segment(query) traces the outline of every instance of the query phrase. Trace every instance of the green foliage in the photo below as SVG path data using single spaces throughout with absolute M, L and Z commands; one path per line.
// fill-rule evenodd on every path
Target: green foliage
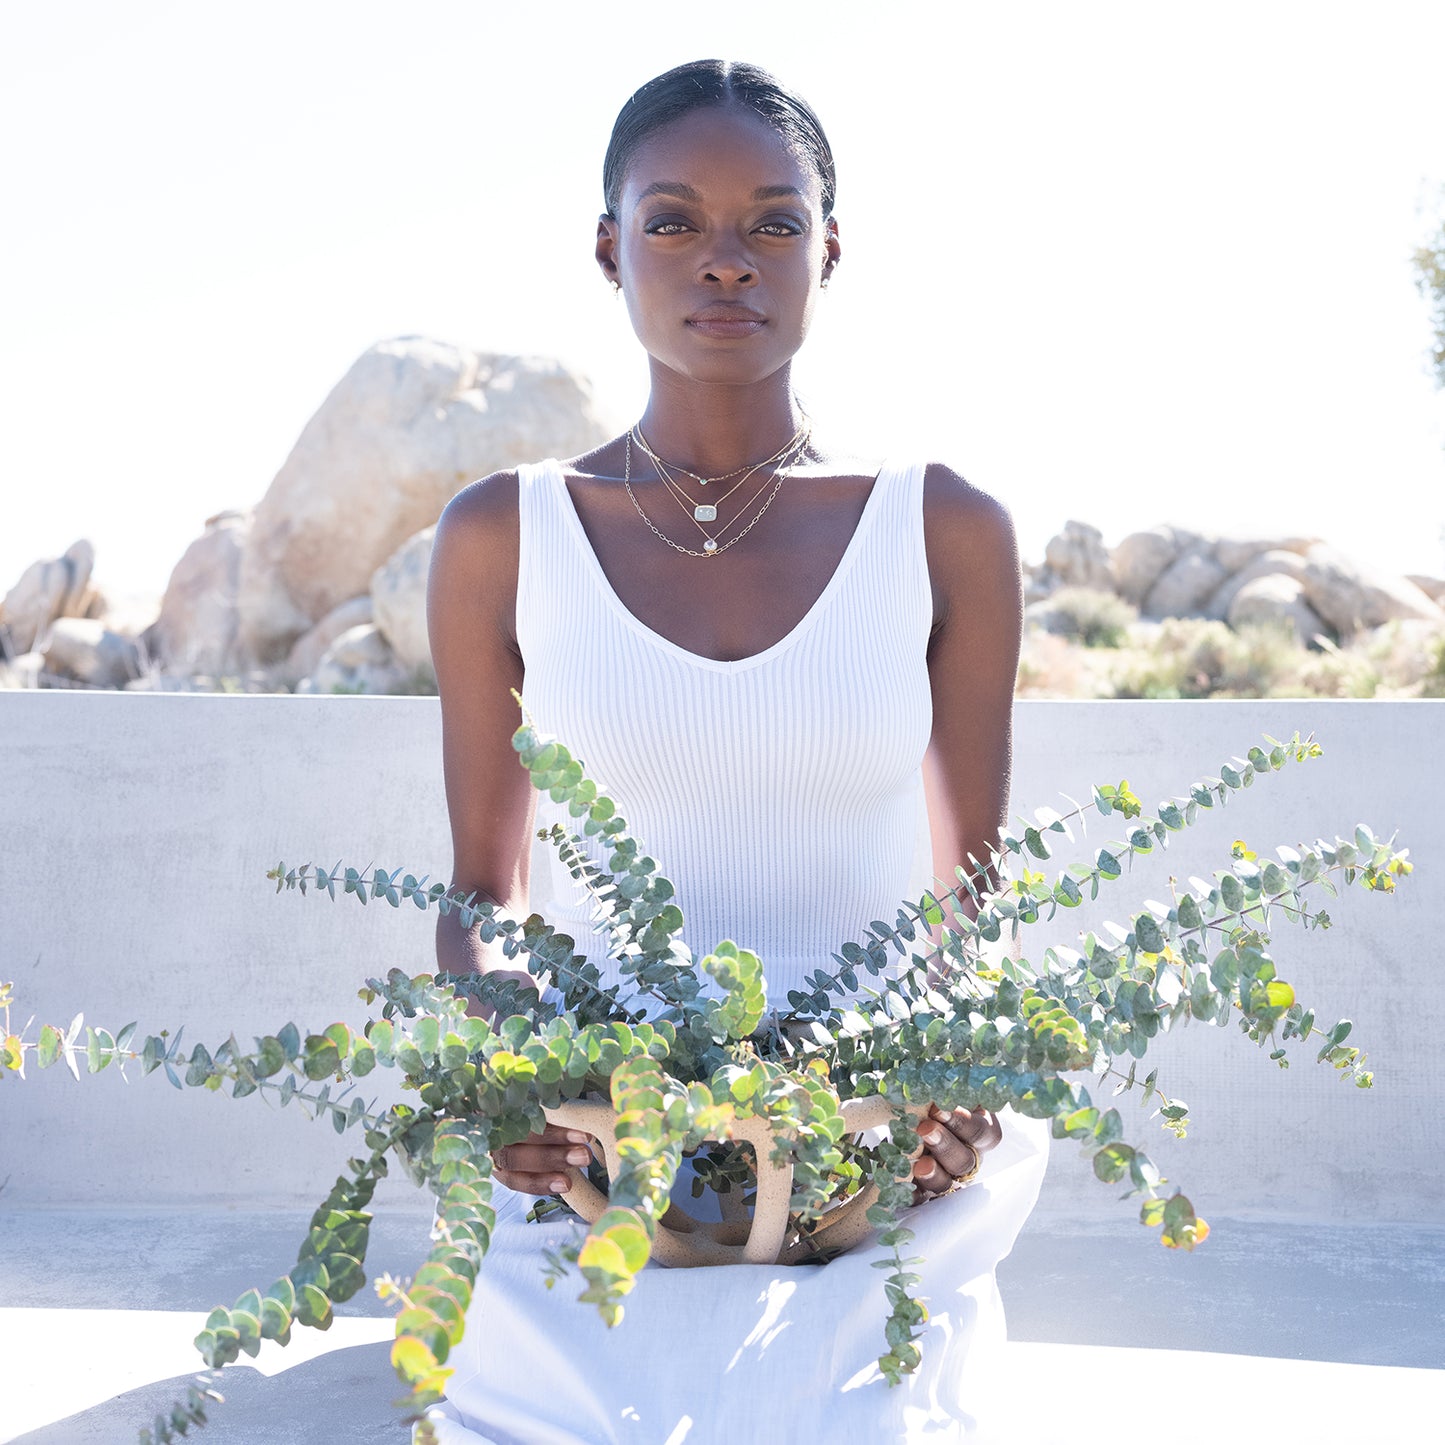
M 1425 674 L 1423 679 L 1421 695 L 1428 698 L 1445 698 L 1445 635 L 1441 635 L 1434 643 L 1429 669 Z
M 1305 643 L 1284 626 L 1247 625 L 1235 631 L 1223 623 L 1194 617 L 1131 625 L 1126 640 L 1117 647 L 1089 649 L 1058 635 L 1032 628 L 1025 632 L 1018 673 L 1019 696 L 1148 699 L 1260 697 L 1291 698 L 1409 698 L 1445 695 L 1445 674 L 1440 667 L 1442 637 L 1414 619 L 1397 620 L 1360 632 L 1341 644 L 1320 633 Z
M 1087 648 L 1119 648 L 1127 640 L 1129 628 L 1138 618 L 1137 610 L 1123 599 L 1111 592 L 1085 587 L 1063 587 L 1051 594 L 1041 610 L 1041 620 L 1047 631 L 1080 643 Z
M 1294 692 L 1294 676 L 1305 655 L 1287 628 L 1248 626 L 1235 631 L 1222 622 L 1199 619 L 1167 619 L 1159 626 L 1149 651 L 1139 654 L 1112 676 L 1112 696 L 1123 699 L 1181 699 L 1269 697 Z
M 1445 221 L 1442 221 L 1431 239 L 1415 251 L 1413 258 L 1417 288 L 1430 307 L 1433 335 L 1432 364 L 1438 386 L 1445 387 Z
M 1037 813 L 944 894 L 902 904 L 892 922 L 877 919 L 769 1014 L 764 959 L 725 939 L 695 965 L 674 890 L 567 748 L 523 725 L 513 741 L 534 786 L 566 806 L 579 831 L 547 834 L 601 914 L 621 977 L 611 985 L 541 918 L 507 919 L 493 902 L 397 869 L 278 865 L 266 875 L 281 889 L 453 913 L 558 999 L 493 979 L 393 972 L 360 991 L 374 1015 L 359 1034 L 340 1022 L 309 1034 L 290 1023 L 244 1047 L 233 1036 L 212 1050 L 174 1037 L 69 1025 L 10 1031 L 10 986 L 0 987 L 0 1078 L 37 1067 L 163 1071 L 171 1084 L 291 1101 L 366 1142 L 315 1214 L 291 1271 L 210 1315 L 196 1343 L 206 1364 L 217 1369 L 302 1326 L 322 1329 L 363 1282 L 372 1192 L 392 1161 L 439 1198 L 433 1247 L 412 1279 L 380 1279 L 377 1292 L 398 1305 L 393 1359 L 411 1417 L 441 1396 L 492 1232 L 491 1151 L 539 1130 L 546 1110 L 583 1097 L 610 1099 L 617 1115 L 609 1207 L 578 1243 L 552 1262 L 553 1275 L 580 1274 L 583 1299 L 614 1325 L 650 1257 L 683 1154 L 697 1150 L 695 1189 L 751 1190 L 760 1160 L 736 1132 L 746 1121 L 766 1121 L 772 1160 L 792 1165 L 788 1242 L 804 1255 L 826 1210 L 868 1186 L 888 1305 L 879 1369 L 894 1384 L 919 1364 L 928 1317 L 907 1225 L 918 1106 L 1010 1109 L 1052 1122 L 1054 1136 L 1076 1140 L 1098 1179 L 1141 1197 L 1140 1217 L 1171 1248 L 1192 1249 L 1209 1233 L 1187 1196 L 1167 1185 L 1113 1108 L 1100 1109 L 1076 1075 L 1091 1072 L 1128 1092 L 1155 1038 L 1187 1022 L 1237 1026 L 1283 1068 L 1301 1045 L 1361 1088 L 1372 1082 L 1346 1021 L 1320 1028 L 1268 951 L 1276 922 L 1328 927 L 1305 893 L 1353 884 L 1388 893 L 1412 870 L 1407 855 L 1361 826 L 1348 838 L 1278 849 L 1276 861 L 1237 842 L 1225 867 L 1070 948 L 986 963 L 984 947 L 1078 905 L 1238 791 L 1321 752 L 1311 739 L 1267 740 L 1148 814 L 1126 780 L 1096 785 L 1089 805 Z M 1118 828 L 1085 862 L 1042 871 L 1086 811 Z M 876 1145 L 845 1134 L 843 1101 L 877 1096 L 892 1106 L 891 1127 Z M 377 1068 L 399 1069 L 416 1102 L 379 1111 L 353 1092 Z M 194 1392 L 141 1438 L 169 1442 L 204 1420 L 208 1392 Z M 1185 1135 L 1188 1106 L 1157 1092 L 1155 1070 L 1141 1084 L 1165 1129 Z M 489 1005 L 490 1020 L 466 1014 L 471 998 Z

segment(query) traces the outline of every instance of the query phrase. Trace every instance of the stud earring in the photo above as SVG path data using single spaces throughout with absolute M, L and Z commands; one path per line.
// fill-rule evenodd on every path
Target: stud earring
M 621 294 L 621 287 L 620 282 L 614 279 L 610 283 L 614 297 L 615 298 Z

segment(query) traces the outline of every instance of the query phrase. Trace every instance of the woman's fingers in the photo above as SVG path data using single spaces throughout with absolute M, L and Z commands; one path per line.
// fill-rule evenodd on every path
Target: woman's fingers
M 997 1146 L 1002 1138 L 1002 1126 L 996 1115 L 989 1111 L 980 1109 L 972 1110 L 963 1109 L 943 1110 L 934 1105 L 929 1116 L 958 1138 L 981 1154 Z
M 942 1123 L 927 1122 L 918 1130 L 926 1150 L 915 1164 L 914 1177 L 919 1186 L 934 1192 L 951 1187 L 954 1180 L 972 1172 L 977 1164 L 979 1155 L 975 1148 L 958 1137 Z M 926 1167 L 930 1163 L 935 1167 L 931 1170 Z
M 978 1167 L 982 1154 L 995 1147 L 1002 1137 L 1002 1128 L 996 1117 L 987 1110 L 946 1110 L 934 1105 L 917 1130 L 925 1149 L 913 1166 L 913 1180 L 921 1198 L 948 1191 L 957 1179 L 972 1175 Z
M 542 1195 L 565 1194 L 570 1185 L 569 1176 L 560 1173 L 555 1175 L 549 1173 L 535 1174 L 496 1169 L 493 1176 L 508 1188 L 518 1193 L 532 1195 Z
M 538 1194 L 564 1193 L 570 1184 L 567 1169 L 585 1167 L 593 1157 L 589 1147 L 590 1135 L 548 1124 L 544 1130 L 519 1143 L 505 1146 L 492 1153 L 495 1176 L 507 1187 L 521 1193 Z
M 925 1150 L 913 1164 L 913 1182 L 921 1197 L 945 1192 L 951 1188 L 954 1181 L 948 1170 L 937 1161 L 929 1151 Z

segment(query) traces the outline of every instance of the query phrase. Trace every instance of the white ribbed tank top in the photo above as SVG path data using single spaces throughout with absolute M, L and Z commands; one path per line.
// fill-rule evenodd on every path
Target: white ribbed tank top
M 612 588 L 585 534 L 557 460 L 519 468 L 520 546 L 516 631 L 525 669 L 524 700 L 539 729 L 560 739 L 615 802 L 633 834 L 673 883 L 686 920 L 684 939 L 699 959 L 724 937 L 757 952 L 763 961 L 771 1003 L 785 1004 L 787 992 L 874 919 L 894 920 L 901 900 L 919 898 L 930 875 L 921 770 L 933 718 L 926 655 L 933 614 L 922 522 L 923 464 L 882 466 L 842 560 L 813 607 L 787 635 L 761 653 L 730 662 L 690 653 L 637 620 Z M 531 905 L 577 944 L 611 982 L 605 937 L 594 928 L 591 906 L 547 845 L 534 852 Z M 537 826 L 579 827 L 566 808 L 540 797 Z

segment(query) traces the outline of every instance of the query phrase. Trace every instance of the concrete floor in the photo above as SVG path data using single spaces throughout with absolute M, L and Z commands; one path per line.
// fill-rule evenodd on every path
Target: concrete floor
M 1114 1436 L 1100 1425 L 1101 1380 L 1117 1379 L 1128 1420 L 1155 1417 L 1171 1445 L 1220 1440 L 1289 1442 L 1351 1437 L 1361 1445 L 1440 1440 L 1445 1412 L 1445 1230 L 1395 1226 L 1351 1227 L 1219 1219 L 1206 1246 L 1190 1257 L 1163 1250 L 1130 1221 L 1085 1222 L 1036 1213 L 999 1275 L 1011 1319 L 1006 1388 L 1036 1398 L 1041 1379 L 1060 1387 L 1059 1424 L 1013 1431 L 1001 1445 L 1073 1445 Z M 210 1308 L 272 1278 L 291 1261 L 305 1220 L 301 1212 L 14 1210 L 0 1212 L 5 1270 L 0 1305 L 0 1440 L 26 1445 L 88 1445 L 134 1439 L 136 1429 L 183 1392 L 199 1363 L 190 1342 Z M 201 1437 L 213 1445 L 405 1445 L 408 1435 L 389 1407 L 396 1388 L 387 1360 L 390 1318 L 368 1287 L 341 1308 L 330 1332 L 297 1331 L 292 1345 L 227 1370 L 220 1387 L 227 1398 Z M 410 1273 L 426 1240 L 430 1215 L 392 1210 L 376 1217 L 367 1273 Z

